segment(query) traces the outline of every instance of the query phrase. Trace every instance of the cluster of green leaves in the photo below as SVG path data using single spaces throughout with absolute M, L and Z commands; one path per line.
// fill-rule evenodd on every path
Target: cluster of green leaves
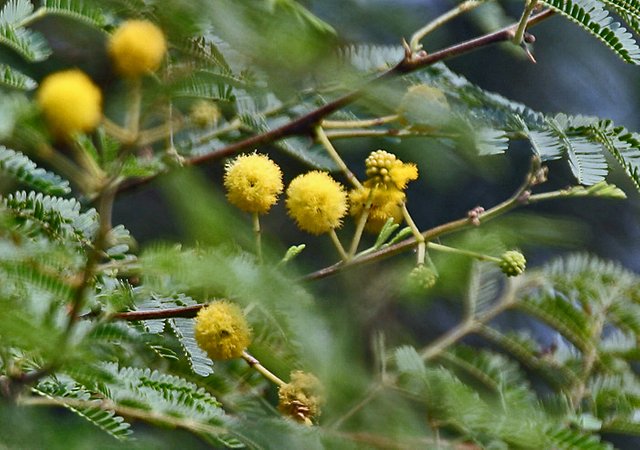
M 274 244 L 262 265 L 248 249 L 253 245 L 249 228 L 193 176 L 166 179 L 167 194 L 198 246 L 159 245 L 134 254 L 131 235 L 123 225 L 108 230 L 91 280 L 84 280 L 96 248 L 100 217 L 81 193 L 73 193 L 65 177 L 39 166 L 48 155 L 31 144 L 46 134 L 30 104 L 39 79 L 65 57 L 54 53 L 53 38 L 41 21 L 57 19 L 89 29 L 101 45 L 110 29 L 124 17 L 151 17 L 162 26 L 171 43 L 170 68 L 144 80 L 143 125 L 151 127 L 166 119 L 167 107 L 179 120 L 168 150 L 162 140 L 121 160 L 122 146 L 102 130 L 74 142 L 99 167 L 125 181 L 138 177 L 151 177 L 173 169 L 180 160 L 213 155 L 244 138 L 268 133 L 326 104 L 394 66 L 404 56 L 402 47 L 352 46 L 338 49 L 333 29 L 292 0 L 240 2 L 175 2 L 47 0 L 40 2 L 9 0 L 0 8 L 0 95 L 7 99 L 0 104 L 0 173 L 12 180 L 0 200 L 0 403 L 13 400 L 23 408 L 40 405 L 61 406 L 119 440 L 131 439 L 135 420 L 188 430 L 215 447 L 304 448 L 456 446 L 593 449 L 608 448 L 600 434 L 640 435 L 636 340 L 640 334 L 640 278 L 617 265 L 580 255 L 557 261 L 508 283 L 502 275 L 482 264 L 471 272 L 464 320 L 443 338 L 421 345 L 403 345 L 390 351 L 380 344 L 374 353 L 380 370 L 372 375 L 370 359 L 359 345 L 359 323 L 300 282 L 293 261 L 275 263 L 286 252 Z M 612 156 L 640 190 L 640 136 L 601 118 L 544 114 L 482 89 L 439 63 L 372 88 L 358 102 L 333 114 L 332 120 L 359 120 L 401 113 L 401 120 L 375 127 L 379 137 L 424 137 L 489 156 L 507 152 L 511 140 L 526 138 L 542 161 L 566 158 L 579 185 L 565 191 L 566 196 L 622 197 L 621 191 L 605 183 Z M 285 380 L 293 369 L 313 371 L 326 384 L 327 408 L 317 427 L 309 428 L 280 417 L 274 406 L 275 388 L 239 361 L 215 364 L 194 343 L 193 318 L 181 315 L 129 321 L 128 312 L 186 309 L 222 296 L 242 304 L 255 332 L 251 352 Z M 640 51 L 630 34 L 612 22 L 605 8 L 613 10 L 637 33 L 640 8 L 633 1 L 539 1 L 580 25 L 627 61 L 637 64 Z M 269 143 L 271 150 L 284 152 L 311 167 L 334 170 L 335 163 L 303 130 Z M 546 346 L 528 330 L 503 329 L 493 319 L 511 309 L 543 327 L 554 343 Z M 200 100 L 215 101 L 223 117 L 201 128 L 190 122 L 189 109 Z M 105 94 L 106 111 L 121 120 L 124 94 L 116 81 Z M 446 101 L 420 98 L 407 110 L 407 89 L 418 84 L 437 89 Z M 370 251 L 388 248 L 407 235 L 386 226 Z M 469 333 L 479 335 L 487 345 L 481 350 L 456 343 Z M 78 322 L 69 321 L 69 306 L 84 298 Z M 44 374 L 28 384 L 28 374 L 40 372 Z
M 438 354 L 405 346 L 395 350 L 395 359 L 401 374 L 401 382 L 416 400 L 425 402 L 430 420 L 449 431 L 461 431 L 486 445 L 504 445 L 527 448 L 610 448 L 588 434 L 594 433 L 630 433 L 637 425 L 635 399 L 637 376 L 635 372 L 638 298 L 640 278 L 618 265 L 579 253 L 553 262 L 515 282 L 510 288 L 496 289 L 495 272 L 484 270 L 475 271 L 475 288 L 469 298 L 468 320 L 474 325 L 464 325 L 492 343 L 499 352 L 487 350 L 480 351 L 463 346 L 448 349 Z M 531 329 L 511 330 L 483 318 L 500 303 L 523 313 L 544 325 L 551 344 L 542 345 L 539 337 L 532 336 Z M 545 386 L 530 387 L 531 373 Z

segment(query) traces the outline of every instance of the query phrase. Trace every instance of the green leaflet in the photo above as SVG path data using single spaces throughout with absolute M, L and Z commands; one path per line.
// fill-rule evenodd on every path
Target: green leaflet
M 600 0 L 541 0 L 540 3 L 547 5 L 591 34 L 605 44 L 620 57 L 627 62 L 634 64 L 640 64 L 640 50 L 635 39 L 625 28 L 621 27 L 619 23 L 613 21 L 606 10 L 602 6 Z
M 56 174 L 47 171 L 39 167 L 25 155 L 0 145 L 0 171 L 7 175 L 11 176 L 23 183 L 46 194 L 55 195 L 61 195 L 68 194 L 71 190 L 68 182 Z
M 81 213 L 81 204 L 76 199 L 66 199 L 45 195 L 41 193 L 20 191 L 9 195 L 3 199 L 2 204 L 8 211 L 23 220 L 35 223 L 42 227 L 43 231 L 54 239 L 61 239 L 70 238 L 84 244 L 90 242 L 97 228 L 98 223 L 97 212 L 93 209 Z

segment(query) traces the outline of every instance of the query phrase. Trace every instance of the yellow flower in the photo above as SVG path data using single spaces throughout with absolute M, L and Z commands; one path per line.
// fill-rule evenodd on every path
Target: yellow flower
M 195 325 L 195 338 L 198 344 L 208 355 L 212 360 L 226 360 L 240 357 L 244 350 L 251 344 L 251 330 L 240 308 L 235 304 L 225 300 L 219 300 L 211 303 L 200 310 L 197 315 Z
M 192 122 L 199 128 L 205 128 L 211 126 L 216 125 L 222 114 L 215 102 L 206 100 L 200 100 L 193 105 L 192 105 L 189 116 Z
M 322 392 L 322 387 L 319 381 L 314 375 L 300 371 L 293 371 L 291 375 L 290 383 L 285 384 L 279 388 L 278 394 L 279 400 L 278 409 L 284 414 L 302 423 L 309 425 L 313 424 L 312 419 L 318 417 L 320 413 L 320 408 L 323 401 Z
M 226 165 L 225 170 L 224 184 L 227 191 L 227 198 L 234 205 L 246 212 L 265 214 L 277 201 L 278 196 L 283 190 L 282 175 L 280 167 L 265 155 L 255 153 L 248 155 L 242 155 Z
M 166 41 L 161 29 L 151 22 L 143 20 L 130 20 L 123 23 L 108 40 L 108 52 L 115 65 L 116 70 L 123 76 L 133 78 L 155 71 L 159 67 L 166 52 Z
M 52 132 L 58 137 L 66 137 L 78 132 L 89 132 L 97 126 L 102 116 L 101 108 L 102 96 L 100 90 L 84 72 L 75 69 L 52 73 L 43 80 L 37 92 L 36 99 Z
M 389 188 L 393 187 L 399 190 L 404 190 L 409 182 L 418 178 L 418 174 L 417 165 L 410 163 L 404 163 L 393 154 L 382 150 L 378 150 L 371 153 L 365 162 L 367 179 L 365 185 L 369 187 L 374 187 L 378 185 Z
M 312 234 L 319 235 L 339 227 L 343 218 L 347 211 L 347 195 L 342 185 L 334 180 L 329 174 L 319 171 L 313 171 L 297 177 L 291 182 L 287 190 L 287 197 L 286 204 L 289 214 L 296 222 L 299 228 Z
M 415 128 L 429 130 L 445 126 L 451 119 L 451 109 L 444 93 L 440 89 L 424 84 L 411 86 L 401 100 L 398 110 L 401 124 Z
M 350 192 L 349 197 L 351 207 L 350 214 L 355 217 L 360 217 L 364 210 L 370 195 L 371 195 L 371 204 L 365 229 L 369 232 L 376 234 L 380 232 L 382 228 L 389 218 L 392 218 L 395 223 L 401 223 L 403 219 L 403 211 L 402 206 L 406 199 L 404 192 L 394 188 L 377 187 L 373 189 L 369 187 L 364 187 L 360 189 L 355 189 Z

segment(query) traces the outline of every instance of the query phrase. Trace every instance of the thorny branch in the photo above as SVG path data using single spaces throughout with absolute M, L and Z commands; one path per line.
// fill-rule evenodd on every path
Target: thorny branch
M 512 40 L 519 24 L 514 24 L 507 27 L 485 35 L 459 43 L 429 54 L 422 51 L 414 54 L 407 46 L 405 57 L 392 68 L 366 83 L 361 87 L 287 123 L 281 126 L 230 144 L 225 147 L 207 154 L 187 158 L 184 162 L 184 166 L 193 166 L 227 157 L 240 151 L 277 141 L 284 138 L 296 135 L 311 135 L 316 125 L 320 123 L 326 117 L 361 97 L 373 87 L 392 78 L 403 75 L 434 64 L 438 62 L 476 50 L 493 44 Z M 145 184 L 155 179 L 157 175 L 148 177 L 128 180 L 122 183 L 119 188 L 120 192 L 135 188 Z M 526 28 L 530 28 L 547 19 L 555 13 L 551 10 L 546 10 L 528 18 Z M 534 37 L 527 33 L 523 33 L 525 42 L 534 42 Z

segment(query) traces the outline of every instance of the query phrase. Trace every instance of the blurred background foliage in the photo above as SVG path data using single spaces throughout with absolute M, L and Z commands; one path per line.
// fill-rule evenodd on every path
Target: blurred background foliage
M 594 418 L 588 410 L 567 425 L 568 409 L 564 404 L 539 405 L 531 396 L 554 391 L 547 379 L 556 366 L 532 367 L 531 358 L 560 345 L 559 365 L 579 371 L 580 358 L 565 340 L 571 331 L 533 317 L 532 309 L 502 314 L 492 325 L 505 332 L 528 330 L 531 352 L 521 351 L 520 367 L 504 352 L 471 355 L 464 345 L 425 366 L 410 344 L 418 349 L 460 324 L 467 297 L 477 295 L 489 304 L 499 299 L 506 283 L 464 257 L 432 254 L 441 278 L 428 293 L 407 290 L 405 281 L 414 259 L 407 253 L 303 285 L 291 280 L 336 261 L 335 250 L 322 238 L 303 234 L 292 225 L 281 201 L 263 221 L 266 254 L 275 261 L 289 245 L 306 243 L 306 250 L 287 268 L 257 266 L 242 250 L 252 250 L 250 221 L 227 204 L 222 191 L 223 162 L 216 162 L 168 176 L 118 196 L 114 208 L 114 224 L 124 224 L 138 243 L 130 245 L 142 262 L 141 288 L 116 296 L 115 280 L 103 280 L 105 305 L 98 294 L 95 303 L 114 311 L 187 305 L 225 295 L 246 306 L 257 337 L 251 352 L 282 378 L 296 367 L 314 372 L 327 387 L 327 405 L 319 428 L 309 429 L 277 418 L 275 389 L 247 368 L 243 361 L 200 366 L 194 348 L 185 348 L 184 323 L 151 321 L 136 327 L 131 342 L 111 328 L 78 344 L 79 354 L 68 363 L 91 366 L 114 361 L 179 375 L 214 394 L 227 414 L 221 421 L 232 437 L 203 432 L 199 436 L 154 425 L 154 420 L 133 421 L 136 440 L 121 444 L 64 410 L 41 411 L 0 404 L 0 446 L 7 448 L 200 448 L 245 445 L 258 448 L 477 448 L 546 448 L 607 448 L 588 434 L 608 419 L 614 433 L 638 434 L 637 418 L 615 429 L 616 414 Z M 336 71 L 335 48 L 361 43 L 396 46 L 426 22 L 456 5 L 448 1 L 323 0 L 294 2 L 286 0 L 252 1 L 106 1 L 84 3 L 107 11 L 99 25 L 63 15 L 49 14 L 29 27 L 45 36 L 53 55 L 41 61 L 27 62 L 7 46 L 0 45 L 0 63 L 17 69 L 37 82 L 53 71 L 74 65 L 84 70 L 106 91 L 105 111 L 114 121 L 122 120 L 127 87 L 114 73 L 104 50 L 107 36 L 121 18 L 143 15 L 156 20 L 175 47 L 176 72 L 144 81 L 148 124 L 163 120 L 155 107 L 174 94 L 176 111 L 186 114 L 195 97 L 216 99 L 225 121 L 294 99 L 286 115 L 299 116 L 363 78 L 356 70 Z M 633 131 L 639 128 L 638 68 L 626 64 L 577 27 L 558 17 L 536 26 L 535 65 L 509 43 L 485 48 L 446 63 L 479 86 L 547 114 L 563 113 L 609 118 Z M 616 262 L 633 272 L 640 269 L 639 195 L 620 169 L 608 178 L 628 192 L 628 201 L 587 198 L 566 199 L 527 207 L 485 225 L 447 238 L 447 245 L 489 253 L 520 247 L 534 270 L 515 289 L 533 305 L 549 300 L 531 284 L 540 283 L 572 301 L 571 282 L 586 283 L 603 269 L 597 258 L 577 257 L 561 276 L 550 262 L 580 250 Z M 383 147 L 418 165 L 421 178 L 408 189 L 409 209 L 422 230 L 458 218 L 479 205 L 490 207 L 513 194 L 530 165 L 531 148 L 527 141 L 512 141 L 506 154 L 478 157 L 476 150 L 434 138 L 388 138 L 336 139 L 335 146 L 355 174 L 364 179 L 364 159 L 372 151 Z M 423 43 L 428 52 L 516 21 L 523 6 L 518 2 L 491 2 L 431 34 Z M 298 151 L 310 140 L 304 136 L 290 146 L 270 145 L 258 147 L 282 167 L 287 182 L 314 164 L 332 165 L 321 150 Z M 186 39 L 203 34 L 224 52 L 224 70 L 206 72 L 189 66 Z M 199 146 L 189 131 L 177 135 L 185 155 L 196 156 L 262 129 L 248 118 L 245 131 Z M 618 265 L 596 289 L 592 302 L 600 303 L 621 279 L 628 280 L 621 298 L 637 301 L 638 280 Z M 353 108 L 354 113 L 384 114 L 388 98 L 399 100 L 407 85 L 393 82 Z M 560 189 L 576 183 L 565 161 L 548 161 L 550 178 L 544 189 Z M 48 317 L 31 328 L 7 327 L 0 338 L 16 333 L 15 341 L 43 331 L 60 332 Z M 11 118 L 0 107 L 0 143 L 28 153 L 28 139 L 2 132 Z M 604 394 L 600 407 L 617 400 L 632 412 L 637 406 L 635 378 L 627 392 Z M 71 391 L 79 393 L 104 375 L 70 372 L 55 382 L 77 383 Z M 507 339 L 472 336 L 462 340 L 467 345 L 502 350 Z M 27 344 L 41 351 L 33 365 L 56 353 L 42 334 Z M 387 363 L 393 365 L 398 384 L 386 390 L 377 382 Z M 607 317 L 607 324 L 637 335 L 637 322 Z M 477 364 L 480 381 L 464 379 L 465 361 Z M 102 393 L 119 390 L 117 381 L 105 375 L 105 385 L 91 386 Z M 621 448 L 634 448 L 634 440 L 604 434 Z M 618 364 L 637 360 L 633 342 Z M 33 128 L 34 112 L 26 110 L 22 131 Z M 56 386 L 39 386 L 43 396 L 56 396 Z M 18 185 L 2 179 L 3 198 Z M 209 87 L 222 80 L 231 87 L 228 92 Z M 504 404 L 496 406 L 488 393 L 504 395 Z M 8 317 L 10 295 L 5 293 L 1 310 Z M 189 95 L 180 95 L 183 83 L 193 88 Z M 162 400 L 151 398 L 152 407 L 163 408 Z M 5 106 L 14 93 L 2 90 Z M 548 396 L 549 403 L 562 403 L 563 397 Z M 362 398 L 371 403 L 354 410 Z M 552 427 L 559 417 L 565 428 Z M 326 86 L 318 95 L 312 86 Z M 156 170 L 137 166 L 132 171 Z M 5 228 L 16 225 L 7 218 Z M 345 235 L 354 229 L 349 221 Z

